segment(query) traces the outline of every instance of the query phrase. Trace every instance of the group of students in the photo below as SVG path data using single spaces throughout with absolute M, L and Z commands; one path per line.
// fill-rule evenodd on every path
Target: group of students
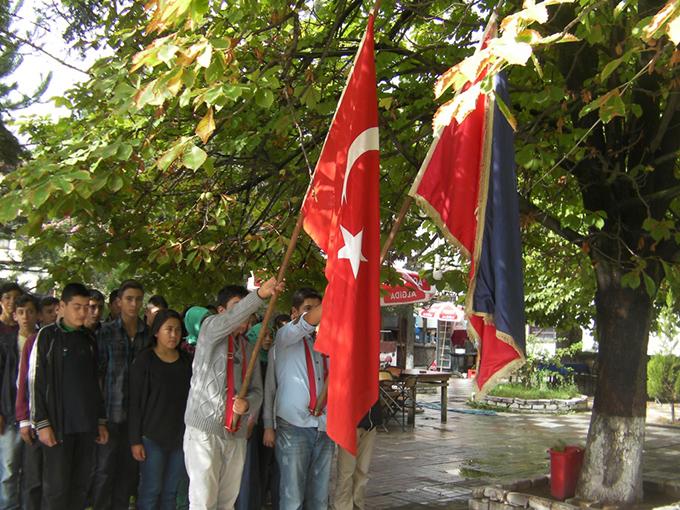
M 329 367 L 328 359 L 314 350 L 315 331 L 322 315 L 321 294 L 308 287 L 293 292 L 291 314 L 276 317 L 274 341 L 269 330 L 244 398 L 239 397 L 261 324 L 255 319 L 264 302 L 284 287 L 271 278 L 252 293 L 239 284 L 222 287 L 213 306 L 188 308 L 182 315 L 171 309 L 160 295 L 149 298 L 143 319 L 144 287 L 136 280 L 126 280 L 109 296 L 109 319 L 103 323 L 104 295 L 77 282 L 65 285 L 60 298 L 36 298 L 11 282 L 0 287 L 0 509 L 80 510 L 90 506 L 97 510 L 129 510 L 132 498 L 137 509 L 190 510 L 261 509 L 268 498 L 273 509 L 351 510 L 364 508 L 364 495 L 377 426 L 381 423 L 378 403 L 357 426 L 358 456 L 338 448 L 335 493 L 330 505 L 329 482 L 335 446 L 326 433 L 325 407 L 318 401 Z

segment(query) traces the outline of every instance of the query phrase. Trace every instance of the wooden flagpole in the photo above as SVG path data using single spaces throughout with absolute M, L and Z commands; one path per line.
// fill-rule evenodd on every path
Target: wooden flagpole
M 413 196 L 407 195 L 402 204 L 401 208 L 383 245 L 380 255 L 380 267 L 385 262 L 387 255 L 393 244 L 397 234 L 403 224 L 407 213 L 414 201 Z M 325 381 L 314 411 L 319 414 L 323 408 L 327 399 L 328 383 L 328 377 Z M 495 10 L 487 23 L 482 41 L 486 39 L 488 33 L 493 28 L 498 15 Z M 381 0 L 376 0 L 372 13 L 375 17 L 379 9 Z
M 244 380 L 237 396 L 239 398 L 244 399 L 248 391 L 252 378 L 255 366 L 258 361 L 258 356 L 270 321 L 273 314 L 276 303 L 278 297 L 276 293 L 271 296 L 267 309 L 265 313 L 259 333 L 251 355 Z M 282 283 L 302 228 L 303 220 L 302 207 L 301 209 L 282 263 L 277 276 L 277 285 Z M 234 414 L 232 421 L 232 429 L 236 428 L 240 419 L 240 415 Z M 309 186 L 302 204 L 304 204 L 311 188 L 315 175 L 315 171 L 311 177 Z M 381 0 L 376 0 L 372 12 L 374 16 L 377 14 Z M 322 395 L 327 394 L 327 380 L 324 386 L 325 390 Z M 340 100 L 339 105 L 342 100 L 342 95 Z
M 279 293 L 274 293 L 270 298 L 262 323 L 259 333 L 250 358 L 245 376 L 237 397 L 244 399 L 248 391 L 252 378 L 256 363 L 259 363 L 259 355 L 267 330 L 270 321 L 274 312 Z M 282 263 L 279 269 L 276 279 L 278 285 L 284 281 L 284 278 L 302 228 L 303 222 L 303 213 L 301 208 L 294 228 Z M 232 429 L 236 428 L 240 419 L 240 415 L 234 414 L 232 421 Z M 310 182 L 310 187 L 313 180 L 313 178 Z

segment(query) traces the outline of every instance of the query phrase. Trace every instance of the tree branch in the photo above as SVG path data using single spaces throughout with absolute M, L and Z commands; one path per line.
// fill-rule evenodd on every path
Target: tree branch
M 543 226 L 570 242 L 576 245 L 580 246 L 585 239 L 583 235 L 571 229 L 563 227 L 558 219 L 541 210 L 527 199 L 520 195 L 519 198 L 519 208 L 521 213 L 529 215 Z

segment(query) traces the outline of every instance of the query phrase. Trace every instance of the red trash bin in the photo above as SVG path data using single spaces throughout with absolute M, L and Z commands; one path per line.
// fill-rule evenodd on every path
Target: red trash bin
M 582 465 L 584 449 L 577 446 L 567 446 L 562 450 L 558 450 L 550 449 L 551 472 L 550 481 L 552 497 L 561 500 L 575 496 L 576 486 Z

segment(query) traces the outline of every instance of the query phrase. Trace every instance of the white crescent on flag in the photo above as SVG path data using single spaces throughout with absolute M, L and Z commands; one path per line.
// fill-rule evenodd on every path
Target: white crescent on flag
M 346 173 L 345 171 L 343 186 L 341 203 L 347 203 L 347 195 L 346 195 L 348 180 L 353 166 L 360 156 L 369 151 L 375 150 L 379 150 L 379 127 L 373 127 L 365 130 L 356 137 L 350 146 L 347 156 Z

